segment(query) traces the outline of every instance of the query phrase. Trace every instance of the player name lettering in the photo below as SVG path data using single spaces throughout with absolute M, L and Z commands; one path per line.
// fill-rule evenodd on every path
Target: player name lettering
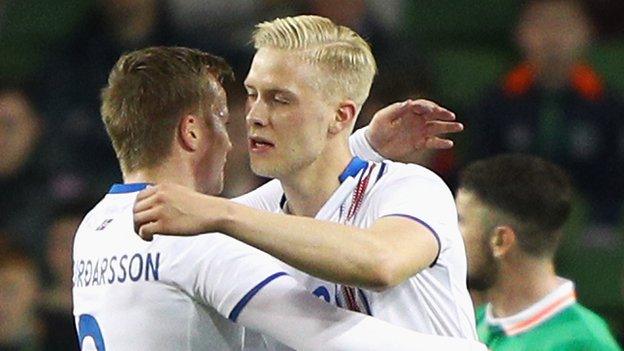
M 150 253 L 144 254 L 137 253 L 131 254 L 116 255 L 109 257 L 90 259 L 82 259 L 74 262 L 74 275 L 73 282 L 75 287 L 83 287 L 107 285 L 130 282 L 159 280 L 160 253 Z

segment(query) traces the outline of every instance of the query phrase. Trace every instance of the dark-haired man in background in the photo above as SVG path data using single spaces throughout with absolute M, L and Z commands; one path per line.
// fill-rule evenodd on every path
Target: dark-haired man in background
M 489 303 L 477 311 L 477 329 L 480 339 L 492 350 L 594 350 L 621 350 L 610 333 L 606 324 L 601 318 L 577 302 L 573 282 L 557 276 L 554 267 L 553 258 L 561 236 L 561 227 L 569 216 L 573 191 L 568 176 L 558 167 L 537 157 L 514 154 L 505 154 L 495 157 L 475 162 L 462 171 L 456 200 L 462 233 L 466 244 L 468 257 L 468 279 L 469 287 L 484 294 Z

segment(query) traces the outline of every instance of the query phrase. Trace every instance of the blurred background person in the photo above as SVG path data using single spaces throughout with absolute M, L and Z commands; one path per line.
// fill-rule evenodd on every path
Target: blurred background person
M 36 257 L 42 253 L 41 235 L 44 231 L 50 216 L 50 202 L 40 200 L 49 196 L 49 175 L 51 170 L 47 161 L 46 148 L 43 138 L 44 125 L 25 90 L 17 87 L 0 88 L 0 226 L 14 235 L 11 239 L 28 249 Z
M 573 281 L 557 276 L 553 260 L 561 235 L 561 229 L 570 214 L 573 191 L 570 180 L 564 171 L 555 165 L 537 157 L 518 154 L 504 154 L 471 163 L 461 172 L 458 192 L 456 197 L 460 227 L 467 247 L 469 287 L 483 294 L 488 303 L 477 310 L 477 328 L 480 339 L 492 350 L 526 350 L 538 348 L 543 351 L 567 350 L 592 351 L 621 350 L 611 335 L 604 320 L 577 302 Z
M 54 212 L 53 220 L 47 231 L 47 239 L 45 256 L 47 273 L 50 277 L 43 287 L 40 300 L 39 313 L 43 328 L 43 333 L 42 337 L 47 350 L 79 350 L 72 311 L 72 288 L 73 284 L 72 251 L 73 238 L 83 217 L 87 214 L 93 201 L 75 200 L 68 203 L 60 204 Z
M 68 34 L 67 39 L 52 52 L 46 63 L 45 76 L 42 80 L 41 95 L 42 104 L 47 111 L 52 135 L 59 149 L 59 159 L 56 161 L 62 165 L 66 182 L 74 182 L 76 187 L 95 194 L 105 193 L 109 184 L 120 177 L 115 156 L 100 119 L 99 109 L 100 103 L 100 91 L 106 82 L 108 72 L 122 53 L 147 46 L 160 45 L 168 45 L 176 43 L 174 30 L 162 1 L 156 0 L 97 0 L 85 14 L 80 24 Z
M 33 351 L 46 350 L 41 337 L 42 332 L 40 321 L 37 314 L 37 303 L 40 290 L 40 282 L 36 263 L 22 250 L 15 247 L 9 248 L 6 240 L 4 245 L 0 248 L 0 351 Z
M 572 176 L 592 218 L 597 222 L 617 223 L 624 198 L 624 191 L 613 191 L 624 188 L 624 181 L 622 164 L 624 160 L 621 140 L 624 123 L 624 105 L 587 60 L 588 51 L 594 38 L 594 26 L 583 4 L 576 0 L 532 0 L 525 3 L 520 13 L 515 35 L 523 60 L 505 76 L 503 84 L 484 96 L 480 105 L 466 122 L 470 124 L 472 157 L 476 158 L 506 152 L 524 152 L 542 156 L 563 166 Z
M 171 11 L 171 17 L 177 31 L 184 40 L 186 46 L 199 47 L 206 51 L 222 56 L 231 63 L 236 76 L 243 78 L 249 67 L 254 52 L 249 44 L 249 37 L 254 28 L 255 23 L 270 19 L 281 14 L 291 13 L 300 7 L 297 1 L 273 0 L 232 0 L 227 2 L 216 0 L 167 0 L 168 7 Z
M 595 56 L 598 50 L 596 17 L 590 17 L 590 8 L 596 13 L 596 2 L 585 2 L 574 0 L 532 0 L 520 3 L 515 27 L 512 31 L 520 59 L 504 73 L 499 84 L 482 95 L 479 103 L 466 116 L 466 137 L 461 143 L 466 151 L 459 163 L 507 152 L 521 152 L 540 156 L 564 168 L 570 175 L 577 191 L 573 201 L 573 213 L 563 229 L 566 233 L 555 259 L 560 273 L 575 280 L 579 298 L 611 321 L 619 335 L 624 335 L 624 301 L 618 280 L 624 265 L 624 112 L 623 96 L 606 81 L 615 71 L 605 71 L 611 54 L 617 57 L 614 62 L 624 62 L 624 46 L 619 50 L 603 51 L 602 56 Z M 600 74 L 596 67 L 601 67 L 606 74 Z M 619 13 L 624 21 L 624 12 Z

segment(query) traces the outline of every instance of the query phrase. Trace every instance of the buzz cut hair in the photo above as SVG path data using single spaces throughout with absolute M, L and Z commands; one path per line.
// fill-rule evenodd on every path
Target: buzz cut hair
M 487 206 L 497 212 L 499 220 L 508 222 L 516 232 L 520 248 L 526 253 L 535 257 L 552 257 L 556 251 L 560 240 L 562 227 L 569 217 L 572 208 L 573 188 L 570 178 L 565 171 L 555 164 L 535 156 L 520 154 L 503 154 L 473 162 L 460 172 L 459 188 L 472 192 Z
M 301 16 L 278 18 L 274 20 L 258 24 L 252 36 L 252 42 L 256 50 L 267 48 L 295 51 L 303 61 L 321 69 L 324 73 L 320 78 L 320 88 L 330 96 L 353 100 L 360 108 L 367 98 L 375 75 L 377 71 L 376 63 L 368 43 L 354 31 L 347 27 L 336 24 L 327 18 L 311 15 L 301 15 Z

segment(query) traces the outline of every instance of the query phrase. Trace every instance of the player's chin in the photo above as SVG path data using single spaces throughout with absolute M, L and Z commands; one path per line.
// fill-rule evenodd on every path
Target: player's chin
M 268 178 L 277 178 L 278 175 L 276 171 L 276 167 L 265 160 L 255 160 L 252 156 L 250 159 L 250 166 L 253 173 L 258 176 Z
M 494 275 L 484 274 L 485 273 L 479 274 L 474 274 L 476 273 L 470 274 L 469 272 L 467 280 L 467 285 L 468 289 L 473 290 L 480 292 L 484 292 L 491 288 L 494 284 L 496 280 Z

